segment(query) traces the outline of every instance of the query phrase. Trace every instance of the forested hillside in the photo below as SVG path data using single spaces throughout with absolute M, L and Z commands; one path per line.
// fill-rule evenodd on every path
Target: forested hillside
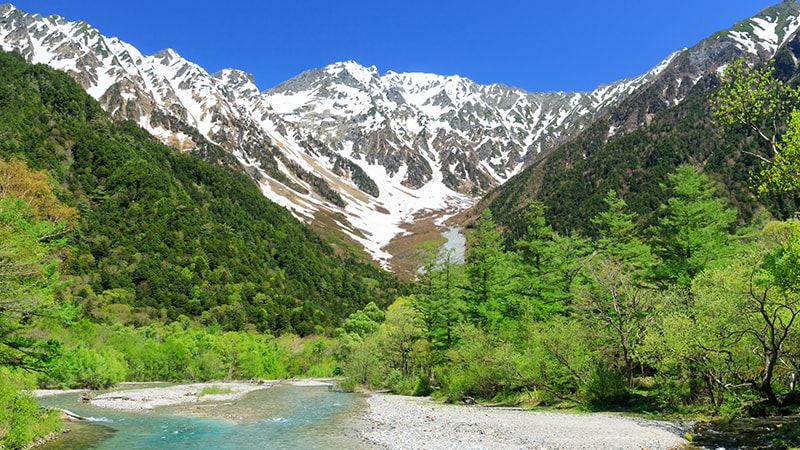
M 637 130 L 615 134 L 606 119 L 487 197 L 470 225 L 464 264 L 431 260 L 413 295 L 399 299 L 380 317 L 369 308 L 351 315 L 343 325 L 342 339 L 350 338 L 344 371 L 353 383 L 388 386 L 395 392 L 438 395 L 452 401 L 481 401 L 669 414 L 716 415 L 729 421 L 741 417 L 797 414 L 800 402 L 797 379 L 800 374 L 800 223 L 797 218 L 800 177 L 800 88 L 787 82 L 785 61 L 765 66 L 749 66 L 743 58 L 728 65 L 721 77 L 698 84 L 685 101 L 646 119 Z M 783 430 L 788 439 L 769 437 L 776 446 L 797 446 L 796 424 Z
M 160 144 L 132 122 L 112 122 L 96 103 L 67 75 L 42 65 L 30 66 L 14 56 L 2 54 L 0 62 L 0 159 L 17 158 L 35 170 L 45 170 L 56 186 L 58 198 L 79 211 L 77 223 L 69 234 L 69 250 L 65 256 L 63 272 L 71 281 L 59 294 L 80 306 L 84 315 L 94 321 L 142 325 L 158 320 L 173 320 L 182 315 L 230 330 L 254 329 L 305 334 L 333 329 L 348 314 L 372 301 L 387 305 L 399 287 L 394 277 L 354 256 L 340 256 L 307 227 L 293 218 L 289 212 L 265 199 L 251 179 L 239 172 L 211 165 Z M 222 152 L 208 144 L 204 152 Z
M 387 387 L 397 393 L 435 395 L 446 400 L 630 410 L 662 414 L 712 414 L 731 417 L 798 412 L 800 364 L 800 223 L 797 219 L 800 162 L 800 90 L 773 79 L 771 70 L 745 69 L 699 83 L 682 103 L 648 117 L 637 130 L 617 133 L 603 120 L 487 197 L 470 229 L 464 264 L 455 264 L 432 247 L 419 281 L 409 286 L 354 255 L 340 255 L 288 212 L 267 200 L 249 177 L 226 166 L 234 163 L 210 143 L 198 151 L 221 163 L 219 167 L 165 146 L 131 122 L 115 122 L 66 74 L 0 53 L 0 402 L 20 406 L 1 418 L 0 446 L 19 446 L 57 426 L 51 415 L 37 413 L 34 402 L 12 389 L 21 386 L 104 388 L 121 381 L 244 379 L 301 376 L 346 376 L 343 387 Z M 771 125 L 775 140 L 761 139 L 740 118 Z M 763 102 L 750 109 L 740 92 L 753 90 Z M 789 81 L 787 66 L 779 61 L 773 73 Z
M 598 231 L 591 223 L 591 219 L 603 209 L 603 198 L 609 189 L 616 191 L 641 218 L 643 223 L 652 224 L 655 212 L 666 197 L 660 186 L 667 181 L 667 175 L 683 164 L 690 164 L 703 170 L 711 178 L 722 194 L 738 212 L 738 224 L 749 221 L 757 209 L 764 205 L 775 217 L 784 218 L 792 215 L 798 208 L 797 195 L 768 193 L 757 197 L 751 188 L 754 174 L 761 169 L 761 161 L 753 155 L 767 152 L 768 146 L 763 140 L 754 138 L 746 127 L 723 129 L 713 121 L 711 101 L 720 84 L 719 78 L 700 80 L 682 103 L 641 119 L 639 128 L 628 133 L 615 132 L 608 118 L 595 122 L 576 139 L 565 145 L 485 197 L 474 209 L 474 215 L 485 208 L 492 210 L 498 223 L 507 226 L 515 236 L 521 231 L 515 226 L 527 200 L 535 198 L 545 204 L 547 219 L 558 232 L 577 232 L 595 237 Z M 609 115 L 639 110 L 629 103 L 650 98 L 644 91 L 624 102 Z M 789 56 L 783 53 L 777 60 L 778 74 L 786 79 L 795 72 L 787 68 Z

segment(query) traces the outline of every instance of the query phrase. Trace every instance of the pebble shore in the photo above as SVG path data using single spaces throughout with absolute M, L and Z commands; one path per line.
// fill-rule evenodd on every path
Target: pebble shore
M 201 401 L 207 403 L 231 402 L 254 390 L 269 388 L 278 385 L 307 386 L 328 386 L 332 384 L 331 379 L 282 379 L 280 380 L 260 380 L 221 382 L 209 382 L 186 384 L 165 385 L 158 383 L 153 387 L 146 387 L 149 383 L 121 383 L 121 386 L 132 385 L 131 389 L 116 389 L 110 392 L 90 396 L 89 403 L 97 407 L 120 410 L 147 410 L 163 406 L 172 406 L 190 403 L 197 403 Z M 31 390 L 31 394 L 36 397 L 42 397 L 67 393 L 89 393 L 85 390 Z M 216 390 L 205 391 L 206 388 L 216 388 Z
M 232 401 L 251 391 L 268 387 L 270 385 L 263 385 L 244 383 L 201 383 L 175 386 L 171 387 L 159 387 L 117 391 L 98 395 L 89 401 L 92 405 L 104 408 L 123 410 L 137 410 L 150 409 L 161 406 L 169 406 L 187 403 L 196 403 L 200 401 L 215 402 Z M 220 393 L 202 395 L 203 389 L 210 387 L 218 389 Z
M 605 414 L 578 414 L 528 411 L 519 409 L 478 406 L 448 405 L 438 404 L 428 399 L 381 394 L 373 394 L 367 400 L 370 409 L 366 426 L 359 434 L 365 443 L 388 449 L 424 449 L 428 450 L 447 449 L 595 449 L 676 449 L 687 442 L 683 437 L 689 428 L 672 423 Z

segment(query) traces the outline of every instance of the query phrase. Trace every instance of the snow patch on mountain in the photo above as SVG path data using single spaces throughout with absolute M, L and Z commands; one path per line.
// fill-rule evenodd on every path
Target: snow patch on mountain
M 572 138 L 601 115 L 647 84 L 668 77 L 659 90 L 663 103 L 679 103 L 694 83 L 726 62 L 710 64 L 706 53 L 692 60 L 686 49 L 675 52 L 643 75 L 600 86 L 592 92 L 529 92 L 500 84 L 479 85 L 464 77 L 417 73 L 381 72 L 349 60 L 303 73 L 267 91 L 259 91 L 251 74 L 230 68 L 212 74 L 168 48 L 148 57 L 126 42 L 104 36 L 84 21 L 70 22 L 57 16 L 30 15 L 7 4 L 0 6 L 0 45 L 7 51 L 17 51 L 30 62 L 47 64 L 70 74 L 116 118 L 134 120 L 163 141 L 182 150 L 197 151 L 203 138 L 226 149 L 258 184 L 266 197 L 291 210 L 299 218 L 311 224 L 324 215 L 386 267 L 391 257 L 384 246 L 404 232 L 402 226 L 424 215 L 438 214 L 442 219 L 471 206 L 480 195 L 510 179 L 528 164 Z M 800 26 L 795 9 L 782 7 L 738 24 L 726 35 L 745 52 L 775 52 Z M 608 133 L 622 133 L 631 127 L 615 122 Z

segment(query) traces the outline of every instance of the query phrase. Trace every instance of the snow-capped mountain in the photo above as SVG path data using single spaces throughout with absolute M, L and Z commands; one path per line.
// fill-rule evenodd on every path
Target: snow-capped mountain
M 301 220 L 321 226 L 334 226 L 359 243 L 387 267 L 391 257 L 383 247 L 403 232 L 402 225 L 426 216 L 446 217 L 467 208 L 484 192 L 506 181 L 525 166 L 575 136 L 590 122 L 613 111 L 619 132 L 638 126 L 651 113 L 680 101 L 700 78 L 713 74 L 734 58 L 745 54 L 761 60 L 770 56 L 799 28 L 797 2 L 779 4 L 691 48 L 677 51 L 647 73 L 586 92 L 533 93 L 499 84 L 480 85 L 461 77 L 414 73 L 383 73 L 350 61 L 308 71 L 261 93 L 251 75 L 231 68 L 212 74 L 169 49 L 145 56 L 130 44 L 103 35 L 87 23 L 25 13 L 9 4 L 0 5 L 0 45 L 7 51 L 16 51 L 30 62 L 47 64 L 70 74 L 116 118 L 133 120 L 171 146 L 203 155 L 202 147 L 210 142 L 226 149 L 259 184 L 267 197 L 292 210 Z M 657 92 L 623 111 L 615 107 L 653 89 L 657 85 Z

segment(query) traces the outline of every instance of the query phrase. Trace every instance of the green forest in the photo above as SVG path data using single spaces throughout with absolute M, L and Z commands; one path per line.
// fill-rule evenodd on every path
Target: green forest
M 362 255 L 338 253 L 316 233 L 262 195 L 255 183 L 235 167 L 220 149 L 208 144 L 198 153 L 218 166 L 160 144 L 133 122 L 113 122 L 70 76 L 41 65 L 29 65 L 15 55 L 1 54 L 0 67 L 0 251 L 0 365 L 9 376 L 2 378 L 6 395 L 21 386 L 103 388 L 125 380 L 190 380 L 333 376 L 335 344 L 331 339 L 343 318 L 371 302 L 384 307 L 409 289 L 394 276 L 376 267 Z M 0 421 L 0 444 L 14 449 L 29 438 L 24 414 L 12 413 Z M 20 408 L 29 408 L 32 402 L 19 398 Z
M 469 228 L 465 262 L 458 265 L 432 245 L 418 280 L 404 283 L 356 254 L 342 254 L 285 210 L 264 198 L 255 184 L 210 142 L 193 156 L 162 145 L 132 122 L 114 122 L 69 76 L 42 65 L 28 65 L 15 55 L 0 54 L 0 400 L 0 447 L 18 448 L 61 427 L 53 412 L 39 411 L 26 390 L 34 387 L 104 389 L 123 381 L 187 381 L 339 377 L 345 390 L 387 388 L 396 393 L 434 396 L 446 401 L 612 410 L 661 415 L 741 417 L 795 412 L 800 400 L 796 386 L 800 365 L 800 221 L 795 216 L 800 175 L 800 121 L 796 88 L 777 79 L 771 69 L 732 65 L 720 83 L 694 94 L 686 111 L 708 115 L 718 147 L 745 155 L 745 164 L 713 152 L 708 159 L 654 156 L 658 170 L 634 172 L 644 180 L 636 191 L 617 182 L 631 177 L 609 172 L 589 190 L 567 183 L 551 197 L 482 209 Z M 646 129 L 608 141 L 619 148 L 660 135 L 649 149 L 670 138 L 667 118 L 672 113 L 680 126 L 702 123 L 669 110 Z M 557 161 L 593 135 L 591 130 L 552 158 Z M 759 142 L 766 128 L 776 133 Z M 744 97 L 742 88 L 762 95 Z
M 627 189 L 608 188 L 580 224 L 550 223 L 550 207 L 541 200 L 528 200 L 524 207 L 504 215 L 506 227 L 485 207 L 470 228 L 464 264 L 454 264 L 433 254 L 412 295 L 399 298 L 381 318 L 366 309 L 349 317 L 342 328 L 347 334 L 349 355 L 343 369 L 352 385 L 385 386 L 397 393 L 438 396 L 454 403 L 462 401 L 620 411 L 668 416 L 736 418 L 797 413 L 800 401 L 797 383 L 800 367 L 800 224 L 796 208 L 800 174 L 800 118 L 797 88 L 778 79 L 770 66 L 752 68 L 741 61 L 731 65 L 714 89 L 695 94 L 694 107 L 701 93 L 710 117 L 705 122 L 717 127 L 714 137 L 728 136 L 748 142 L 742 153 L 761 162 L 760 168 L 738 176 L 738 185 L 722 171 L 705 170 L 710 166 L 671 159 L 673 166 L 651 191 L 631 192 L 641 186 L 626 183 Z M 576 180 L 563 195 L 586 196 L 592 190 L 577 188 L 576 183 L 597 181 L 591 178 Z M 562 197 L 561 209 L 573 208 L 572 215 L 586 214 L 582 203 L 570 203 Z M 626 197 L 648 198 L 652 208 L 632 207 Z M 649 134 L 652 128 L 617 138 L 623 143 Z M 743 185 L 752 192 L 747 198 L 730 195 Z M 496 205 L 510 191 L 504 191 L 487 203 Z M 581 172 L 601 165 L 588 159 Z M 738 145 L 726 140 L 718 145 L 725 150 Z M 605 186 L 623 186 L 619 177 Z M 652 126 L 667 126 L 663 118 Z M 623 145 L 611 139 L 607 146 Z

